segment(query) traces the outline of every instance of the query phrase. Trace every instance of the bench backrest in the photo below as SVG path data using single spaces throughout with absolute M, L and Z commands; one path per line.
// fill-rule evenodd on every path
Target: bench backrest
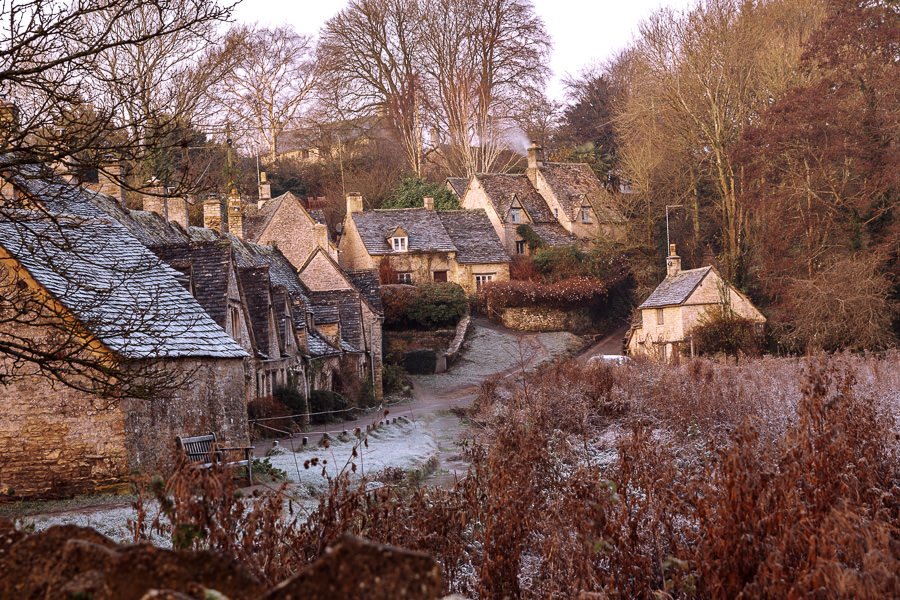
M 177 437 L 176 440 L 179 447 L 182 448 L 187 458 L 195 462 L 209 460 L 217 442 L 217 436 L 214 431 L 206 435 L 187 437 Z

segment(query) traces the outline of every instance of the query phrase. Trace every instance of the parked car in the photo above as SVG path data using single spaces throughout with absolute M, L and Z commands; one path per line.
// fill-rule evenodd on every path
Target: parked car
M 601 355 L 597 355 L 590 358 L 588 362 L 590 364 L 624 365 L 630 362 L 630 358 L 623 355 L 608 355 L 605 354 Z

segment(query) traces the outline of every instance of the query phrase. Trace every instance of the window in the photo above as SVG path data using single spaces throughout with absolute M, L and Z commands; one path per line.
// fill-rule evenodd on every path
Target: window
M 441 271 L 433 271 L 433 282 L 448 282 L 448 273 L 445 269 Z
M 554 216 L 557 220 L 559 217 L 559 210 L 558 208 L 554 208 L 554 210 L 553 208 Z
M 231 335 L 235 341 L 240 342 L 241 340 L 241 328 L 240 313 L 238 308 L 234 307 L 230 307 L 229 309 L 231 325 Z
M 399 272 L 397 276 L 398 283 L 407 284 L 412 284 L 412 277 L 410 272 Z
M 494 273 L 488 274 L 476 274 L 475 276 L 476 290 L 480 290 L 483 284 L 493 280 L 494 278 Z
M 510 219 L 512 223 L 522 223 L 522 210 L 519 208 L 510 208 Z
M 591 209 L 588 207 L 582 207 L 580 212 L 581 222 L 584 223 L 591 223 Z
M 521 240 L 517 240 L 516 243 L 516 253 L 519 254 L 525 254 L 526 242 L 527 241 Z
M 656 311 L 656 317 L 657 325 L 664 325 L 664 309 L 662 308 L 657 308 Z
M 408 237 L 391 237 L 392 246 L 393 250 L 397 252 L 403 252 L 407 251 L 408 245 Z

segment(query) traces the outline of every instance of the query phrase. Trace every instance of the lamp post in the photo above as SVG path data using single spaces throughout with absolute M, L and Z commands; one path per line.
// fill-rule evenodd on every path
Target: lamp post
M 666 221 L 666 249 L 665 251 L 668 256 L 669 249 L 671 248 L 669 230 L 669 208 L 679 208 L 684 206 L 682 205 L 665 205 Z

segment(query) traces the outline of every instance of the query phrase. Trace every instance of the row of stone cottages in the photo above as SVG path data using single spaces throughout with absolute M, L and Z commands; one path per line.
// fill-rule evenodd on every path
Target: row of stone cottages
M 117 199 L 42 174 L 4 173 L 1 190 L 5 208 L 0 219 L 0 289 L 25 291 L 53 310 L 29 323 L 6 322 L 0 333 L 6 340 L 25 340 L 38 351 L 60 343 L 37 324 L 44 318 L 62 322 L 93 362 L 114 356 L 134 366 L 171 374 L 171 381 L 190 381 L 153 400 L 126 399 L 110 404 L 85 389 L 64 385 L 48 374 L 5 355 L 0 358 L 0 394 L 6 402 L 0 424 L 0 492 L 16 496 L 61 496 L 121 485 L 132 473 L 165 470 L 175 461 L 175 436 L 215 431 L 227 444 L 248 444 L 247 402 L 287 383 L 309 390 L 340 386 L 340 377 L 372 378 L 376 394 L 380 396 L 382 306 L 375 272 L 347 272 L 338 266 L 326 235 L 320 237 L 298 270 L 277 248 L 253 242 L 245 231 L 265 231 L 265 212 L 243 224 L 241 235 L 226 234 L 227 220 L 217 230 L 188 227 L 185 202 L 150 195 L 147 206 L 155 212 L 129 211 Z

